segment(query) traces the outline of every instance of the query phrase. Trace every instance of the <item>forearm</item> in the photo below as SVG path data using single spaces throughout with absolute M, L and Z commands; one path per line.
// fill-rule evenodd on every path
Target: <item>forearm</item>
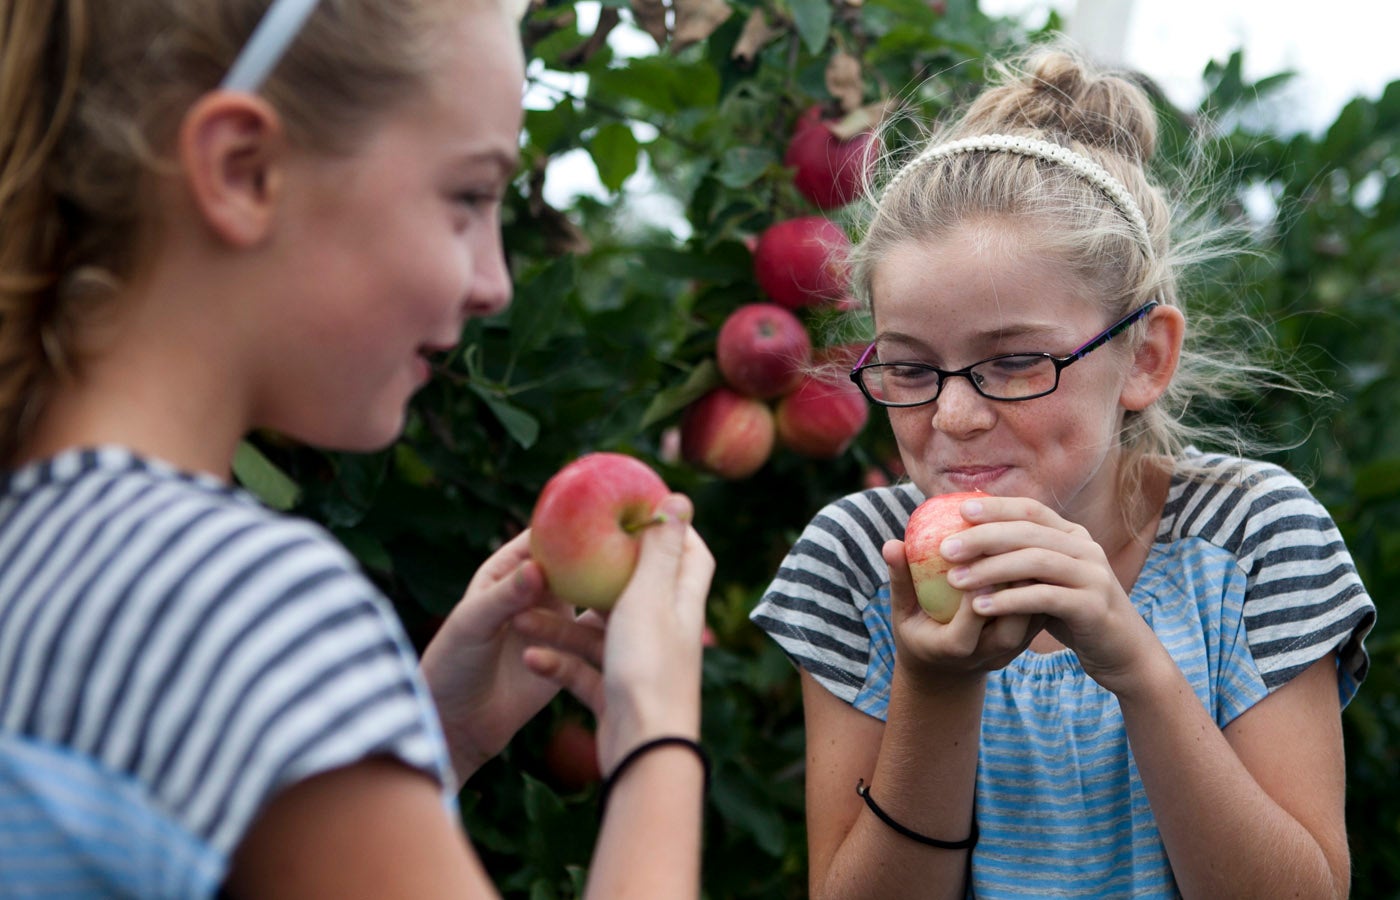
M 680 900 L 699 897 L 704 771 L 694 751 L 680 745 L 651 749 L 635 761 L 613 787 L 607 802 L 606 814 L 590 869 L 585 897 L 651 900 L 662 897 Z
M 922 835 L 946 841 L 966 839 L 972 826 L 984 681 L 980 677 L 953 691 L 929 691 L 913 688 L 897 669 L 893 680 L 886 724 L 875 769 L 867 778 L 872 798 L 896 822 Z M 896 831 L 876 816 L 855 793 L 855 783 L 835 786 L 861 804 L 853 824 L 813 886 L 813 896 L 826 899 L 875 897 L 963 898 L 970 850 L 952 850 L 924 845 Z
M 1129 741 L 1179 888 L 1184 898 L 1249 897 L 1345 898 L 1347 873 L 1335 873 L 1320 840 L 1260 787 L 1173 662 L 1164 652 L 1141 689 L 1119 695 Z

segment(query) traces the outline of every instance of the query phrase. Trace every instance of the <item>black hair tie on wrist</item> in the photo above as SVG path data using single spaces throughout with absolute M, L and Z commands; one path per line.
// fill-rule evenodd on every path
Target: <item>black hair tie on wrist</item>
M 601 790 L 599 804 L 599 815 L 600 821 L 605 813 L 609 796 L 614 786 L 629 766 L 646 753 L 654 749 L 669 746 L 682 746 L 692 751 L 699 758 L 703 771 L 703 781 L 702 796 L 708 792 L 710 781 L 710 763 L 707 753 L 697 741 L 682 736 L 663 736 L 644 742 L 628 753 L 605 779 Z
M 892 829 L 905 837 L 925 845 L 943 849 L 953 850 L 970 849 L 975 847 L 979 836 L 979 832 L 975 817 L 972 822 L 970 836 L 960 841 L 945 841 L 929 837 L 916 832 L 897 822 L 878 806 L 870 794 L 870 787 L 865 785 L 863 779 L 859 779 L 856 788 L 857 794 L 861 796 L 872 812 L 884 823 Z

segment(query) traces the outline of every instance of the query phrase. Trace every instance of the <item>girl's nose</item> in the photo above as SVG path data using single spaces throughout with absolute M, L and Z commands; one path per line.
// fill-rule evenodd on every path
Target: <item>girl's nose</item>
M 956 377 L 945 379 L 939 397 L 933 404 L 931 423 L 935 429 L 954 437 L 966 437 L 991 428 L 997 419 L 992 401 L 978 393 L 968 378 Z
M 501 312 L 508 306 L 512 297 L 513 286 L 504 253 L 500 228 L 483 229 L 483 235 L 473 256 L 473 269 L 466 305 L 470 316 L 485 317 Z

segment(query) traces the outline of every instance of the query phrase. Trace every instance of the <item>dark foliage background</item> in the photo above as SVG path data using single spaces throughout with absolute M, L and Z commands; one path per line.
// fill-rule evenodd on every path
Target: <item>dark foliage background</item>
M 820 463 L 779 450 L 756 476 L 730 483 L 677 463 L 666 438 L 686 404 L 716 382 L 713 339 L 727 311 L 761 297 L 745 240 L 775 220 L 817 212 L 794 188 L 780 157 L 794 121 L 811 104 L 832 102 L 824 77 L 830 55 L 841 49 L 861 62 L 866 103 L 898 97 L 907 113 L 932 117 L 977 89 L 987 60 L 1040 35 L 1020 23 L 988 17 L 970 0 L 874 0 L 835 7 L 827 0 L 735 0 L 731 15 L 704 41 L 635 58 L 616 57 L 566 0 L 546 0 L 523 24 L 531 81 L 548 100 L 527 114 L 523 171 L 507 201 L 506 234 L 518 295 L 505 315 L 467 326 L 462 344 L 415 402 L 407 432 L 391 450 L 372 456 L 321 454 L 262 435 L 242 448 L 238 475 L 269 501 L 330 526 L 391 596 L 415 640 L 425 642 L 485 556 L 525 525 L 539 487 L 559 466 L 585 451 L 607 449 L 638 455 L 697 503 L 697 524 L 719 560 L 708 616 L 718 644 L 706 653 L 704 737 L 715 762 L 703 883 L 712 898 L 805 896 L 802 717 L 796 672 L 746 618 L 787 548 L 820 505 L 856 488 L 894 455 L 879 415 L 841 459 Z M 1162 110 L 1166 161 L 1181 160 L 1190 135 L 1203 139 L 1208 153 L 1196 173 L 1225 187 L 1217 211 L 1230 218 L 1265 197 L 1267 212 L 1254 249 L 1200 278 L 1190 302 L 1203 310 L 1244 305 L 1273 338 L 1281 359 L 1334 391 L 1326 400 L 1271 392 L 1206 412 L 1221 421 L 1245 420 L 1294 446 L 1270 455 L 1310 481 L 1340 523 L 1382 616 L 1370 642 L 1372 675 L 1345 714 L 1356 899 L 1400 897 L 1400 635 L 1393 624 L 1400 581 L 1400 181 L 1400 83 L 1348 105 L 1324 134 L 1281 135 L 1271 131 L 1270 102 L 1286 75 L 1246 84 L 1239 56 L 1206 65 L 1207 98 L 1197 111 Z M 465 823 L 507 896 L 540 900 L 577 895 L 596 830 L 596 787 L 567 791 L 550 774 L 542 755 L 555 723 L 580 711 L 562 696 L 467 786 L 461 797 Z M 611 197 L 552 210 L 540 194 L 546 162 L 578 148 L 590 154 Z M 644 164 L 655 176 L 655 190 L 677 200 L 684 238 L 647 222 L 622 184 Z M 762 9 L 776 33 L 748 63 L 732 56 L 747 18 Z M 818 342 L 831 332 L 829 311 L 803 313 Z M 631 11 L 607 0 L 598 30 Z M 568 91 L 550 88 L 559 73 L 587 76 Z

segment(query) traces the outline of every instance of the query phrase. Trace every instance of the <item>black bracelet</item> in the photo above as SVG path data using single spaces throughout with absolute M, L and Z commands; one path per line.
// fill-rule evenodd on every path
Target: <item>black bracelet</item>
M 609 796 L 614 786 L 628 767 L 643 755 L 651 750 L 666 746 L 680 746 L 688 748 L 696 754 L 701 763 L 703 771 L 703 792 L 708 793 L 710 778 L 710 761 L 702 746 L 695 740 L 679 736 L 663 736 L 645 742 L 635 748 L 625 756 L 603 782 L 599 803 L 599 815 L 600 821 L 605 813 Z
M 866 804 L 877 817 L 888 826 L 903 836 L 925 845 L 943 849 L 956 850 L 973 848 L 978 841 L 979 833 L 975 817 L 972 823 L 969 837 L 960 841 L 944 841 L 922 835 L 900 824 L 879 807 L 871 796 L 869 786 L 865 785 L 863 779 L 859 779 L 855 790 L 864 800 Z

